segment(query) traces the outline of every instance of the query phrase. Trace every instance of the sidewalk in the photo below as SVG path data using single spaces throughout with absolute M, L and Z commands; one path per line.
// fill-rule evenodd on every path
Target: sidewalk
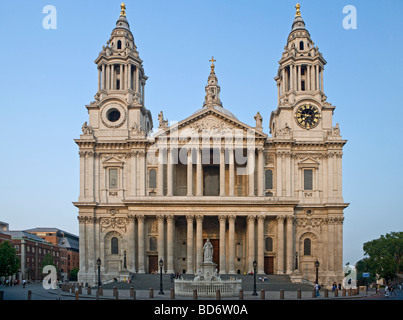
M 343 296 L 341 291 L 336 298 L 330 289 L 326 299 L 324 290 L 320 290 L 320 296 L 315 298 L 312 297 L 312 291 L 301 291 L 301 298 L 298 299 L 297 295 L 297 291 L 284 291 L 284 299 L 281 298 L 280 291 L 264 291 L 264 300 L 323 300 L 359 299 L 375 295 L 375 292 L 368 291 L 368 294 L 361 292 L 357 295 L 349 296 L 347 292 L 345 297 Z M 159 289 L 153 289 L 153 298 L 150 298 L 150 290 L 135 290 L 135 300 L 194 300 L 193 297 L 186 297 L 175 295 L 175 297 L 171 299 L 171 290 L 163 290 L 164 294 L 158 294 Z M 130 296 L 130 290 L 122 289 L 118 290 L 118 299 L 115 298 L 113 294 L 113 289 L 103 289 L 103 295 L 99 296 L 99 300 L 134 300 L 134 298 Z M 257 296 L 252 295 L 253 291 L 243 291 L 243 300 L 263 300 L 262 293 L 261 291 L 257 291 Z M 87 295 L 87 289 L 83 287 L 81 295 L 80 293 L 78 299 L 82 298 L 89 299 L 89 298 L 96 299 L 96 288 L 91 289 L 91 295 Z M 48 291 L 55 294 L 59 294 L 63 296 L 76 297 L 75 293 L 60 291 L 57 289 Z M 237 297 L 228 298 L 222 297 L 221 300 L 241 300 L 238 295 Z M 210 298 L 198 297 L 198 300 L 216 300 L 216 298 Z

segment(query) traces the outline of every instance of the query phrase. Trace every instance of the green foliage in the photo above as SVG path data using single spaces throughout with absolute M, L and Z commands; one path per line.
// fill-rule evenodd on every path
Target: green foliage
M 380 278 L 384 278 L 387 282 L 396 278 L 398 273 L 403 270 L 403 232 L 393 232 L 383 235 L 378 239 L 377 239 L 364 243 L 363 247 L 365 258 L 357 263 L 357 270 L 369 272 L 374 275 L 377 274 Z
M 42 261 L 42 270 L 45 266 L 50 265 L 51 265 L 55 267 L 56 269 L 56 265 L 52 256 L 50 253 L 47 253 L 44 257 Z
M 70 272 L 70 276 L 69 280 L 72 281 L 77 281 L 77 277 L 79 270 L 79 268 L 78 270 L 75 266 Z
M 20 262 L 16 255 L 16 251 L 14 247 L 8 242 L 6 241 L 7 242 L 3 242 L 0 246 L 0 277 L 3 276 L 9 276 L 13 275 L 18 272 L 19 266 L 20 266 Z

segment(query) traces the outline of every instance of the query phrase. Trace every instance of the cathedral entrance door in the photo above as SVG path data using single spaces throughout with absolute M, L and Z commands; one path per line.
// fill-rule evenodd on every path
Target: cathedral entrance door
M 219 196 L 220 192 L 219 187 L 220 189 L 219 172 L 219 166 L 204 166 L 203 169 L 203 195 L 206 196 Z
M 213 248 L 213 261 L 216 265 L 217 263 L 217 269 L 219 272 L 219 259 L 220 255 L 219 248 L 220 250 L 219 243 L 220 239 L 209 239 L 211 244 L 212 244 Z M 207 240 L 208 239 L 203 239 L 203 247 Z
M 267 274 L 274 274 L 274 258 L 272 257 L 264 257 L 264 272 Z
M 158 258 L 158 256 L 156 255 L 150 255 L 149 258 L 149 269 L 148 271 L 150 274 L 156 271 L 157 272 L 159 271 Z

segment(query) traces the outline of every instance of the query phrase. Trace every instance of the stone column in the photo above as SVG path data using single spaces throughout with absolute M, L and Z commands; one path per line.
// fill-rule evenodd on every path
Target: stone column
M 140 196 L 145 196 L 146 194 L 146 167 L 145 154 L 145 150 L 144 152 L 143 150 L 139 152 L 139 157 L 140 175 L 139 180 L 140 184 L 139 193 Z
M 258 166 L 257 170 L 258 188 L 258 196 L 264 196 L 264 180 L 265 176 L 264 171 L 264 150 L 263 148 L 259 148 L 258 151 Z
M 253 261 L 256 260 L 255 253 L 255 220 L 256 216 L 250 214 L 247 218 L 248 241 L 248 272 L 252 271 L 254 270 L 253 265 Z
M 226 216 L 224 215 L 220 215 L 218 216 L 220 227 L 220 264 L 219 269 L 220 269 L 219 273 L 221 274 L 225 274 L 226 272 Z
M 80 202 L 84 201 L 85 197 L 85 151 L 79 151 L 80 161 L 80 191 L 79 200 Z
M 315 77 L 316 81 L 315 90 L 319 91 L 320 90 L 319 83 L 319 65 L 315 65 Z
M 188 152 L 187 157 L 187 196 L 193 196 L 193 169 L 192 154 L 192 150 L 190 147 L 187 152 Z
M 297 70 L 297 88 L 296 86 L 297 91 L 300 91 L 301 89 L 301 66 L 299 65 L 296 66 Z
M 234 151 L 233 149 L 229 149 L 229 196 L 234 196 L 235 194 L 235 168 Z
M 221 146 L 220 151 L 220 190 L 220 196 L 225 196 L 225 148 Z
M 204 262 L 203 261 L 203 237 L 202 233 L 203 217 L 202 215 L 197 215 L 196 218 L 196 269 L 199 268 L 200 263 Z
M 264 226 L 265 216 L 261 215 L 260 214 L 257 218 L 258 222 L 257 235 L 257 243 L 258 247 L 257 254 L 257 273 L 262 274 L 264 274 L 264 242 L 265 244 L 264 237 Z
M 306 85 L 306 89 L 307 91 L 311 91 L 311 66 L 309 65 L 307 65 L 306 75 L 307 77 Z
M 249 147 L 248 152 L 247 169 L 249 185 L 249 196 L 255 196 L 254 180 L 255 162 L 255 152 L 254 148 L 250 148 Z
M 133 151 L 132 153 L 131 151 L 131 166 L 130 175 L 131 173 L 130 182 L 130 195 L 132 196 L 136 196 L 137 194 L 137 152 Z
M 324 88 L 323 75 L 323 68 L 320 68 L 320 80 L 321 78 L 320 82 L 321 86 L 321 91 L 324 92 Z
M 128 253 L 127 251 L 128 257 L 128 267 L 129 271 L 134 273 L 136 272 L 135 261 L 136 254 L 135 249 L 135 216 L 134 216 L 130 214 L 128 217 Z
M 174 225 L 175 219 L 173 215 L 168 215 L 167 218 L 167 273 L 170 274 L 174 273 Z
M 164 267 L 166 267 L 165 254 L 165 225 L 164 221 L 165 219 L 164 215 L 159 215 L 157 216 L 158 226 L 158 261 L 162 259 L 164 262 Z
M 95 165 L 94 158 L 94 153 L 93 151 L 89 151 L 87 154 L 88 160 L 88 178 L 87 176 L 88 182 L 88 195 L 87 195 L 89 202 L 94 202 L 94 178 L 95 180 L 94 171 L 94 163 Z
M 86 263 L 87 259 L 86 252 L 87 243 L 86 238 L 87 240 L 86 231 L 86 217 L 80 216 L 78 217 L 79 225 L 79 236 L 81 239 L 81 241 L 79 241 L 79 266 L 80 273 L 86 273 Z
M 335 218 L 330 216 L 327 220 L 328 232 L 328 242 L 327 255 L 328 267 L 328 271 L 332 271 L 331 272 L 335 270 L 335 242 L 334 240 L 335 236 Z
M 196 192 L 196 196 L 202 196 L 202 155 L 202 150 L 203 149 L 199 148 L 197 150 L 197 169 L 196 167 L 197 173 L 197 181 Z
M 187 217 L 186 215 L 187 225 L 187 273 L 193 274 L 194 272 L 193 256 L 194 252 L 193 241 L 193 226 L 194 216 L 190 215 L 188 215 Z
M 293 224 L 294 218 L 293 216 L 289 216 L 287 217 L 286 230 L 286 237 L 287 241 L 286 246 L 286 258 L 287 264 L 286 269 L 287 269 L 286 273 L 290 275 L 293 271 L 294 252 L 293 247 Z
M 277 274 L 284 274 L 284 216 L 277 216 L 276 221 L 277 219 L 278 228 L 277 233 L 278 237 L 277 242 Z
M 158 163 L 157 182 L 157 195 L 159 196 L 163 196 L 164 194 L 164 183 L 163 185 L 164 177 L 164 172 L 163 167 L 164 169 L 163 163 L 164 163 L 163 159 L 164 155 L 163 149 L 160 148 L 158 151 Z
M 167 196 L 173 196 L 173 173 L 174 163 L 173 152 L 172 148 L 168 148 L 167 151 L 168 152 L 167 155 Z
M 228 218 L 229 224 L 229 234 L 228 253 L 229 271 L 228 273 L 232 274 L 236 274 L 235 267 L 235 224 L 236 216 L 231 214 Z
M 105 79 L 106 79 L 105 74 L 105 66 L 103 63 L 102 67 L 101 78 L 101 89 L 105 89 L 106 82 Z
M 142 214 L 137 216 L 138 224 L 138 270 L 139 268 L 138 273 L 144 273 L 146 272 L 145 267 L 145 249 L 144 228 L 144 222 L 145 218 Z

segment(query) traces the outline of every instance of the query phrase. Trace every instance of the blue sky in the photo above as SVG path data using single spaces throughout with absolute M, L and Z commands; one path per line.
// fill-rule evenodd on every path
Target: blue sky
M 86 105 L 92 101 L 97 89 L 97 72 L 94 60 L 110 36 L 120 12 L 120 1 L 55 1 L 22 0 L 17 2 L 4 0 L 0 4 L 0 62 L 1 153 L 0 221 L 8 222 L 12 230 L 40 227 L 56 227 L 78 235 L 77 210 L 71 203 L 79 198 L 79 150 L 73 140 L 79 137 L 82 125 L 87 119 Z M 345 210 L 344 233 L 344 262 L 354 263 L 363 257 L 362 244 L 390 231 L 403 231 L 402 209 L 399 202 L 403 197 L 403 177 L 401 166 L 403 155 L 402 103 L 403 79 L 401 0 L 377 1 L 337 0 L 331 1 L 306 0 L 300 1 L 302 16 L 313 40 L 327 60 L 324 77 L 325 94 L 335 107 L 334 124 L 339 122 L 343 138 L 348 140 L 343 157 L 343 199 L 351 205 Z M 180 121 L 201 107 L 204 100 L 204 88 L 210 69 L 209 59 L 214 55 L 223 105 L 244 122 L 252 125 L 257 111 L 263 116 L 264 131 L 268 133 L 268 119 L 277 105 L 277 88 L 273 79 L 294 18 L 296 1 L 240 0 L 160 0 L 126 1 L 127 15 L 147 75 L 146 104 L 151 111 L 156 125 L 158 112 L 162 110 L 169 121 Z M 343 29 L 343 8 L 353 4 L 357 10 L 357 30 Z M 57 30 L 43 29 L 44 6 L 51 4 L 57 9 Z

